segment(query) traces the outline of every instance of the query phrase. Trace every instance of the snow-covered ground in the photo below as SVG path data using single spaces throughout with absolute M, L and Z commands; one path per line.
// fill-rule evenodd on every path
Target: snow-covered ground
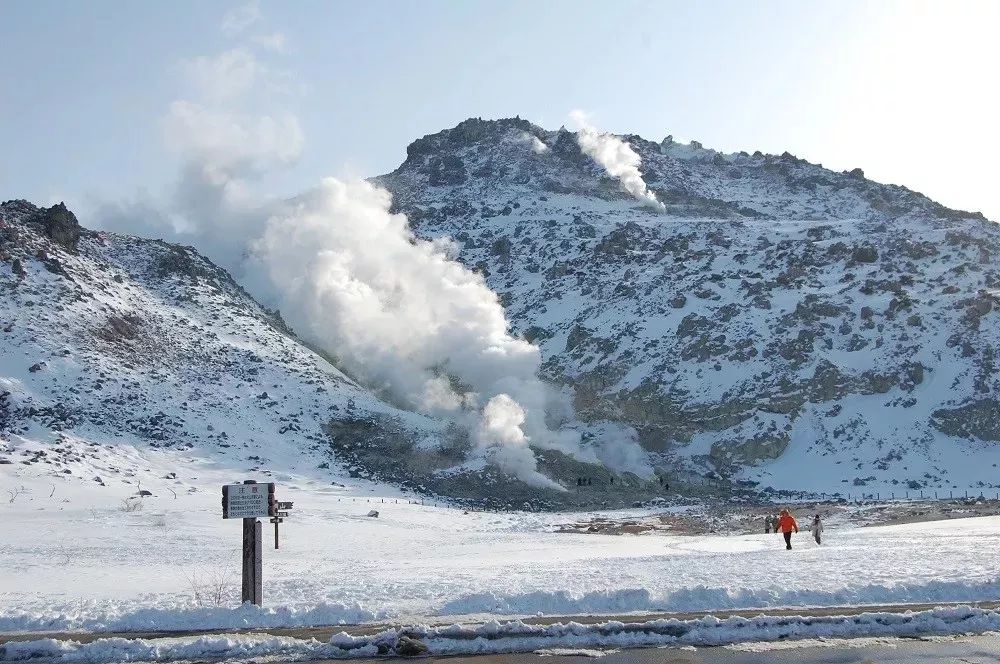
M 97 487 L 45 475 L 13 477 L 10 466 L 0 468 L 1 485 L 27 489 L 12 502 L 0 501 L 0 516 L 6 528 L 0 542 L 0 630 L 119 630 L 312 625 L 365 622 L 382 618 L 413 620 L 463 615 L 522 615 L 704 610 L 729 608 L 984 600 L 997 598 L 1000 585 L 995 553 L 1000 543 L 1000 517 L 870 528 L 828 527 L 822 548 L 805 531 L 795 538 L 796 549 L 786 552 L 775 535 L 693 536 L 613 536 L 555 533 L 555 526 L 585 515 L 464 512 L 448 505 L 418 505 L 397 491 L 354 480 L 347 488 L 303 475 L 259 476 L 277 481 L 279 499 L 295 501 L 293 515 L 284 523 L 280 550 L 264 549 L 264 609 L 238 608 L 240 521 L 221 519 L 220 485 L 246 478 L 241 472 L 202 462 L 178 463 L 173 451 L 139 454 L 151 478 L 180 467 L 177 479 L 142 482 L 153 494 L 137 512 L 122 512 L 121 500 L 135 489 L 132 485 Z M 378 519 L 365 516 L 372 508 L 380 512 Z M 187 487 L 173 496 L 171 485 Z
M 734 649 L 769 652 L 760 648 L 760 643 L 831 647 L 872 645 L 876 638 L 920 637 L 994 633 L 1000 628 L 1000 613 L 965 607 L 902 614 L 866 613 L 853 616 L 806 617 L 706 618 L 691 620 L 665 619 L 632 623 L 613 621 L 589 626 L 573 622 L 531 626 L 520 621 L 492 622 L 475 626 L 450 625 L 438 626 L 418 625 L 357 637 L 344 633 L 334 634 L 328 642 L 263 635 L 213 635 L 173 638 L 141 639 L 106 638 L 87 643 L 46 639 L 0 645 L 0 658 L 4 661 L 114 662 L 131 661 L 166 661 L 212 659 L 243 660 L 265 656 L 277 661 L 298 661 L 308 659 L 370 658 L 378 656 L 415 654 L 414 643 L 429 655 L 453 655 L 533 652 L 544 656 L 567 655 L 598 657 L 621 648 L 656 647 L 692 648 L 696 646 L 735 645 Z M 868 642 L 854 643 L 838 640 L 860 638 Z

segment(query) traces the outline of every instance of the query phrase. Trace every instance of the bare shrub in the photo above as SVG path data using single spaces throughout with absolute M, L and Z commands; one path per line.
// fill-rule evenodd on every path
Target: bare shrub
M 9 497 L 9 503 L 14 503 L 18 496 L 28 493 L 26 487 L 21 486 L 11 489 L 7 489 L 6 491 Z
M 232 575 L 229 570 L 218 569 L 207 572 L 198 572 L 194 571 L 187 574 L 190 589 L 195 603 L 201 607 L 220 607 L 225 604 L 233 587 Z
M 143 509 L 143 502 L 138 496 L 128 496 L 122 500 L 119 509 L 125 513 L 133 513 Z

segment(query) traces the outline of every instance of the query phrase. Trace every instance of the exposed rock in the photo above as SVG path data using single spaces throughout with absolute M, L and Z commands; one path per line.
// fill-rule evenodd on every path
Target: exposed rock
M 939 409 L 933 412 L 931 420 L 932 424 L 941 431 L 949 435 L 964 438 L 976 438 L 982 440 L 996 442 L 1000 441 L 1000 402 L 993 399 L 980 399 L 971 401 L 957 407 Z
M 875 263 L 878 259 L 878 252 L 876 248 L 870 245 L 865 245 L 854 248 L 851 258 L 851 263 Z
M 29 219 L 29 223 L 40 227 L 46 236 L 69 251 L 76 252 L 82 231 L 76 216 L 61 202 L 51 207 L 40 209 L 36 215 Z
M 404 635 L 401 635 L 398 639 L 396 644 L 395 651 L 396 655 L 403 657 L 422 657 L 427 655 L 429 651 L 428 646 L 418 639 Z

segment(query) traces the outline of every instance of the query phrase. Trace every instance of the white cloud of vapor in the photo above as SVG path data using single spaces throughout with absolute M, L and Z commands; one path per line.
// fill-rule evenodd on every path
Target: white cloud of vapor
M 183 162 L 178 186 L 166 205 L 149 201 L 106 208 L 107 226 L 191 243 L 239 276 L 249 290 L 279 309 L 299 333 L 334 353 L 356 374 L 426 414 L 452 418 L 467 427 L 477 455 L 533 485 L 562 488 L 539 472 L 532 447 L 558 449 L 580 459 L 643 472 L 649 466 L 638 444 L 619 429 L 607 432 L 600 443 L 582 445 L 579 431 L 548 423 L 574 420 L 568 395 L 549 387 L 537 378 L 541 360 L 538 347 L 510 335 L 503 307 L 481 277 L 453 259 L 454 247 L 449 240 L 425 241 L 414 236 L 404 215 L 390 213 L 391 194 L 367 182 L 325 178 L 315 188 L 283 201 L 259 193 L 261 178 L 296 162 L 306 141 L 297 119 L 292 113 L 263 112 L 274 100 L 255 95 L 267 87 L 276 70 L 263 64 L 254 52 L 239 48 L 211 57 L 194 59 L 187 70 L 197 96 L 173 102 L 164 121 L 164 140 Z M 235 79 L 218 82 L 223 91 L 207 89 L 233 72 Z M 534 151 L 545 148 L 537 139 L 528 143 Z
M 517 134 L 515 140 L 530 147 L 535 154 L 542 154 L 549 151 L 549 147 L 537 137 L 527 132 L 522 132 Z
M 328 177 L 316 188 L 289 202 L 284 211 L 270 218 L 263 236 L 253 245 L 253 256 L 278 292 L 283 313 L 301 332 L 326 348 L 333 349 L 351 369 L 373 384 L 384 385 L 414 408 L 430 414 L 465 417 L 469 408 L 481 410 L 473 432 L 479 453 L 536 486 L 556 486 L 539 473 L 528 442 L 578 452 L 579 440 L 574 432 L 550 432 L 543 419 L 547 405 L 556 395 L 535 377 L 540 365 L 539 348 L 510 335 L 502 306 L 480 276 L 448 257 L 446 245 L 414 238 L 404 214 L 390 214 L 391 194 L 365 181 L 346 182 Z
M 571 119 L 578 129 L 577 140 L 581 150 L 606 170 L 608 174 L 619 180 L 626 191 L 639 200 L 661 211 L 666 208 L 648 188 L 642 177 L 639 167 L 641 160 L 638 154 L 625 142 L 613 134 L 601 133 L 591 125 L 586 114 L 580 110 L 575 110 L 570 113 Z

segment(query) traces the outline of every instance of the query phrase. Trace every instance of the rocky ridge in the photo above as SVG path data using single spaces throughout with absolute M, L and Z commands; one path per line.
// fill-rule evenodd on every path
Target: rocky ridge
M 1000 231 L 980 214 L 951 210 L 903 187 L 871 182 L 860 169 L 837 173 L 789 154 L 723 154 L 699 145 L 621 136 L 640 157 L 643 178 L 665 207 L 663 214 L 638 202 L 580 150 L 573 131 L 547 131 L 519 118 L 495 121 L 470 120 L 412 143 L 400 168 L 374 180 L 388 188 L 420 237 L 452 237 L 461 261 L 481 272 L 503 301 L 516 332 L 541 345 L 547 380 L 573 386 L 578 415 L 591 420 L 612 419 L 633 425 L 664 468 L 687 469 L 779 487 L 810 488 L 989 485 L 999 460 L 995 360 L 998 340 L 995 309 L 1000 295 Z

